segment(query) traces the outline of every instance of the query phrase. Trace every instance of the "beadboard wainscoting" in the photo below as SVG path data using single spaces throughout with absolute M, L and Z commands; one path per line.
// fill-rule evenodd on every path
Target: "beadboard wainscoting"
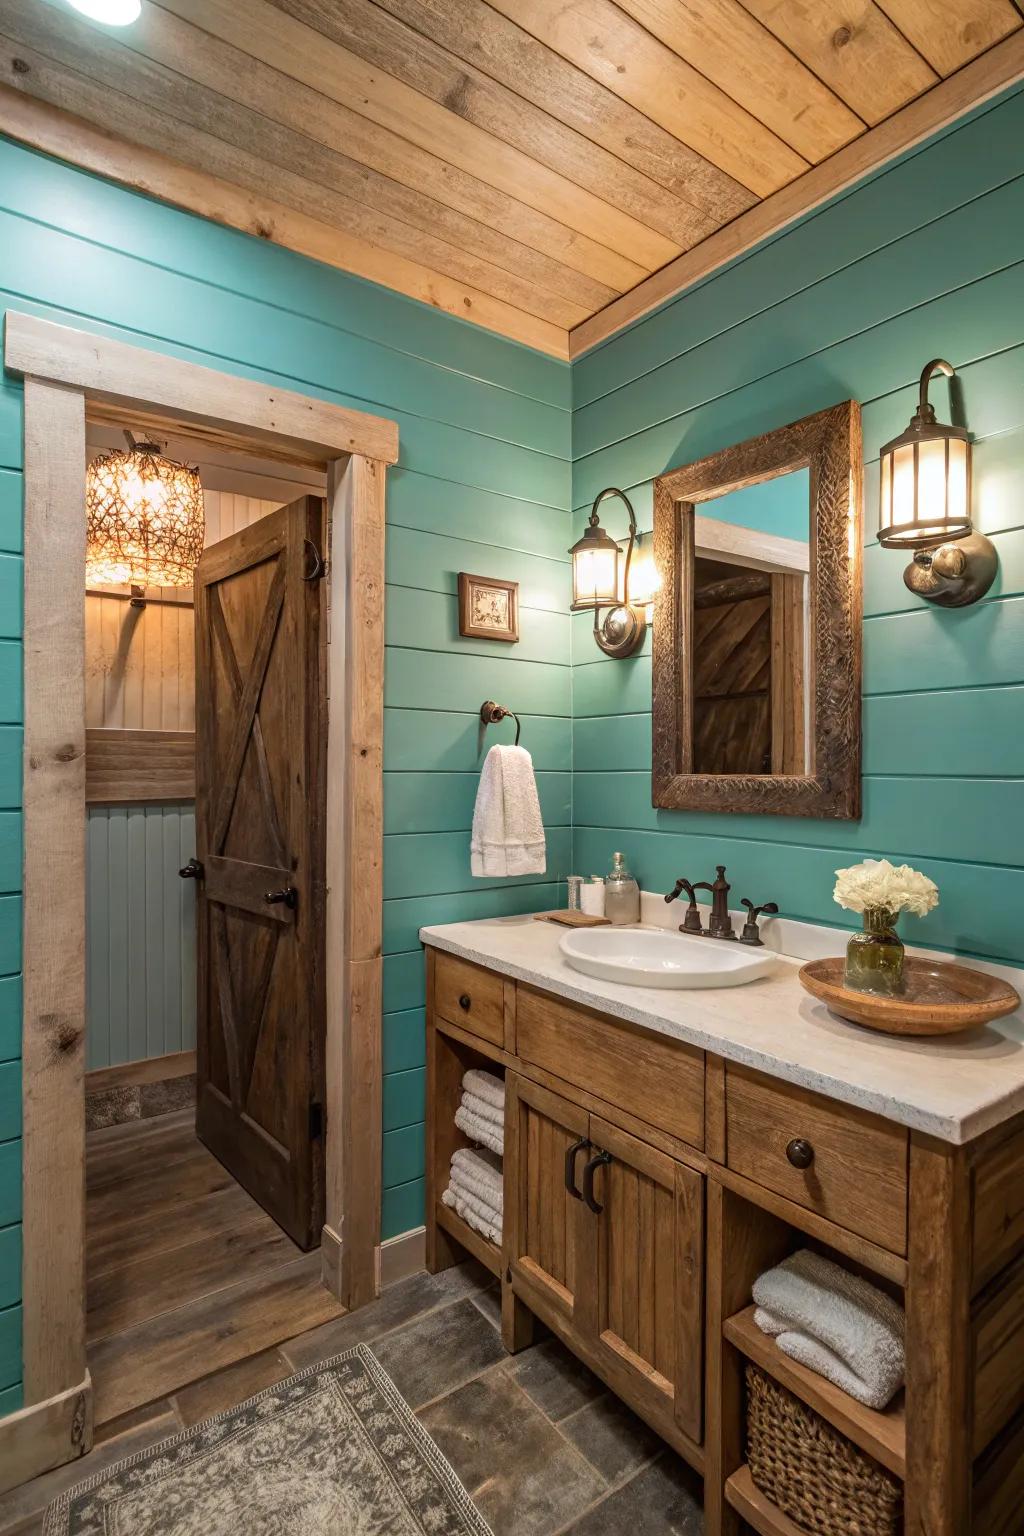
M 280 248 L 184 214 L 0 139 L 0 310 L 15 308 L 392 418 L 400 427 L 401 459 L 388 477 L 387 634 L 385 713 L 385 1039 L 384 1238 L 414 1228 L 423 1221 L 423 961 L 417 933 L 421 924 L 552 905 L 568 864 L 571 733 L 567 548 L 571 540 L 569 366 Z M 20 1404 L 20 1230 L 20 1000 L 20 826 L 22 401 L 20 383 L 4 376 L 0 392 L 0 785 L 0 1032 L 0 1414 Z M 536 758 L 549 834 L 548 877 L 513 882 L 473 882 L 469 873 L 469 830 L 480 758 L 479 705 L 490 696 L 521 712 L 524 741 Z M 458 632 L 456 582 L 459 569 L 519 580 L 522 641 L 516 646 L 460 639 Z M 113 824 L 122 816 L 126 856 L 135 814 L 103 812 L 109 868 Z M 511 739 L 512 721 L 487 732 L 487 745 Z M 151 819 L 174 841 L 163 807 Z
M 939 885 L 942 905 L 925 920 L 907 919 L 902 928 L 914 942 L 1020 963 L 1024 950 L 1019 914 L 1024 897 L 1024 245 L 1024 95 L 1018 91 L 578 360 L 573 367 L 574 506 L 577 535 L 597 491 L 618 484 L 634 499 L 642 530 L 652 527 L 651 481 L 665 470 L 852 396 L 862 403 L 865 453 L 864 812 L 860 823 L 657 811 L 650 806 L 651 650 L 624 662 L 603 659 L 592 641 L 586 614 L 573 619 L 574 747 L 574 865 L 584 872 L 606 869 L 614 849 L 623 848 L 644 888 L 668 890 L 678 875 L 701 880 L 724 861 L 736 899 L 776 900 L 788 916 L 847 925 L 857 920 L 832 903 L 833 871 L 866 855 L 890 855 L 924 869 Z M 975 514 L 999 550 L 1000 573 L 985 602 L 965 611 L 941 611 L 911 596 L 901 581 L 906 558 L 876 544 L 879 447 L 905 427 L 915 405 L 919 369 L 937 355 L 956 365 L 965 421 L 975 436 Z M 948 419 L 945 388 L 932 387 L 940 417 Z

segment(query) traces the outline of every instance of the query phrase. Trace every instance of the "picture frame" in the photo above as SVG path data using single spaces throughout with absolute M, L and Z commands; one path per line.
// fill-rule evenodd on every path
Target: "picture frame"
M 461 637 L 491 640 L 508 643 L 517 643 L 519 639 L 518 582 L 461 572 L 458 576 L 459 618 L 459 632 Z

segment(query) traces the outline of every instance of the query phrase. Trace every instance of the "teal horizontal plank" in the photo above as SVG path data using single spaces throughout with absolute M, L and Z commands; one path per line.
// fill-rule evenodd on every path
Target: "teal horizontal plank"
M 1018 916 L 1024 896 L 1024 870 L 981 864 L 953 863 L 918 854 L 911 861 L 938 884 L 941 904 L 925 919 L 901 918 L 900 930 L 909 942 L 1019 963 L 1024 962 L 1024 938 Z M 757 903 L 775 899 L 786 916 L 850 928 L 856 926 L 856 916 L 838 907 L 831 898 L 836 869 L 867 855 L 904 855 L 904 848 L 874 849 L 862 844 L 855 857 L 834 850 L 737 839 L 727 844 L 728 877 L 733 886 L 732 905 L 745 895 Z M 625 849 L 634 873 L 646 890 L 668 890 L 679 875 L 705 877 L 723 858 L 722 839 L 691 834 L 577 827 L 574 837 L 575 862 L 579 868 L 599 870 L 609 866 L 614 850 Z
M 23 656 L 20 642 L 0 639 L 0 724 L 20 724 L 23 719 Z
M 1021 425 L 1024 415 L 1019 379 L 1024 359 L 1009 367 L 1000 354 L 1024 340 L 1024 263 L 1018 263 L 979 282 L 920 306 L 831 347 L 826 354 L 804 358 L 752 382 L 734 382 L 726 394 L 578 460 L 574 473 L 573 506 L 589 501 L 608 483 L 628 488 L 672 468 L 850 397 L 866 402 L 863 415 L 865 457 L 877 457 L 879 445 L 905 428 L 914 407 L 916 359 L 933 355 L 936 335 L 942 335 L 944 352 L 957 361 L 967 422 L 975 433 L 984 436 Z
M 382 1203 L 382 1240 L 386 1241 L 424 1226 L 425 1181 L 420 1177 L 396 1188 L 384 1189 Z
M 383 1183 L 385 1190 L 424 1176 L 424 1128 L 422 1124 L 416 1124 L 383 1133 L 382 1162 Z
M 651 661 L 649 653 L 608 664 L 605 659 L 589 661 L 573 667 L 573 694 L 574 718 L 601 715 L 636 714 L 651 710 Z
M 573 413 L 573 439 L 576 456 L 584 456 L 649 428 L 652 423 L 679 416 L 731 391 L 739 380 L 747 383 L 843 343 L 854 327 L 861 332 L 889 324 L 906 311 L 981 280 L 1018 260 L 1024 236 L 1024 176 L 1015 180 L 819 280 L 816 284 L 703 342 L 635 382 Z M 986 228 L 986 239 L 977 240 L 978 226 Z M 754 279 L 755 269 L 748 266 L 748 277 Z
M 413 1125 L 422 1124 L 425 1118 L 425 1067 L 418 1067 L 386 1074 L 383 1079 L 383 1129 L 385 1133 Z
M 647 373 L 700 343 L 913 231 L 1024 172 L 1024 98 L 1017 94 L 940 140 L 897 162 L 792 228 L 716 273 L 573 364 L 573 398 L 578 414 L 595 399 Z
M 60 228 L 80 237 L 244 295 L 285 312 L 330 319 L 332 327 L 372 338 L 386 337 L 395 349 L 563 408 L 569 405 L 569 365 L 426 305 L 267 242 L 151 200 L 7 140 L 0 140 L 0 199 L 4 208 L 50 226 L 57 216 Z
M 519 601 L 522 621 L 527 623 L 524 610 L 545 610 L 562 615 L 567 612 L 571 596 L 570 567 L 566 556 L 561 562 L 499 547 L 503 529 L 494 529 L 495 545 L 459 539 L 441 531 L 431 532 L 391 526 L 387 536 L 386 580 L 391 585 L 457 595 L 459 573 L 464 571 L 519 583 Z M 570 542 L 570 523 L 568 515 L 556 511 L 550 515 L 562 525 L 566 551 Z
M 0 550 L 21 554 L 23 547 L 23 475 L 17 471 L 0 469 Z
M 0 1225 L 7 1225 L 20 1221 L 22 1213 L 21 1166 L 21 1139 L 17 1138 L 12 1140 L 0 1143 Z
M 22 1081 L 21 1064 L 19 1060 L 0 1061 L 0 1141 L 8 1141 L 20 1137 L 22 1125 L 22 1096 L 21 1091 Z
M 385 900 L 383 908 L 383 952 L 385 956 L 414 950 L 419 944 L 420 927 L 459 922 L 527 914 L 564 905 L 565 882 L 546 881 L 534 884 L 507 883 L 502 887 L 465 890 L 449 894 Z M 422 951 L 418 961 L 423 967 Z
M 23 1405 L 23 1393 L 21 1381 L 10 1387 L 0 1390 L 0 1418 L 20 1410 Z
M 915 689 L 965 687 L 983 684 L 1014 684 L 1024 681 L 1024 597 L 983 602 L 966 610 L 942 610 L 926 604 L 912 612 L 866 620 L 864 627 L 864 692 L 868 694 L 891 693 Z
M 491 745 L 513 743 L 516 723 L 510 718 L 484 729 L 478 713 L 482 697 L 471 714 L 428 710 L 421 707 L 410 709 L 386 708 L 384 714 L 384 764 L 387 771 L 479 772 L 485 754 Z M 536 771 L 567 771 L 571 765 L 571 727 L 568 719 L 549 716 L 531 716 L 517 709 L 522 723 L 521 744 L 529 749 Z
M 21 959 L 22 900 L 20 895 L 0 895 L 0 975 L 11 975 L 21 970 Z
M 480 777 L 478 772 L 460 773 L 384 773 L 384 833 L 427 833 L 467 829 L 471 827 Z M 546 827 L 569 826 L 571 818 L 571 777 L 569 773 L 537 772 L 536 777 L 542 817 Z
M 499 545 L 505 549 L 557 560 L 566 559 L 568 546 L 573 542 L 564 508 L 545 506 L 512 494 L 506 495 L 398 466 L 389 471 L 387 481 L 387 517 L 389 530 L 396 526 L 433 532 L 441 530 L 453 537 L 485 546 Z
M 16 1060 L 21 1057 L 22 1031 L 22 980 L 20 976 L 2 976 L 0 980 L 0 1062 Z
M 23 464 L 23 389 L 21 381 L 0 371 L 0 467 L 20 471 Z M 0 312 L 6 306 L 0 303 Z
M 23 627 L 23 560 L 19 554 L 0 554 L 0 639 L 20 639 Z
M 470 871 L 470 832 L 464 831 L 416 834 L 392 834 L 384 838 L 384 896 L 386 901 L 496 888 L 503 889 L 518 885 L 563 879 L 569 870 L 569 827 L 545 828 L 547 873 L 502 879 L 474 878 Z
M 22 799 L 22 766 L 23 732 L 21 726 L 0 726 L 0 809 L 5 810 L 20 807 Z
M 15 1385 L 21 1380 L 22 1360 L 22 1310 L 20 1305 L 14 1305 L 0 1311 L 0 1390 Z
M 923 776 L 944 774 L 965 778 L 973 776 L 1008 777 L 1024 775 L 1024 687 L 967 689 L 879 696 L 863 701 L 863 770 L 865 774 Z M 651 770 L 651 714 L 599 716 L 574 721 L 574 792 L 578 798 L 585 773 L 606 770 Z
M 383 1014 L 383 1070 L 385 1074 L 397 1073 L 403 1074 L 425 1065 L 425 1008 L 413 1007 L 397 1012 Z M 424 964 L 422 954 L 416 954 L 422 971 Z
M 22 883 L 22 842 L 21 835 L 22 819 L 20 810 L 0 810 L 0 892 L 6 894 L 19 891 Z
M 980 784 L 968 778 L 885 777 L 863 779 L 863 814 L 860 822 L 749 815 L 716 815 L 658 810 L 651 805 L 651 777 L 649 772 L 603 772 L 578 774 L 575 787 L 575 820 L 577 827 L 625 827 L 730 840 L 765 840 L 780 844 L 796 843 L 852 851 L 862 848 L 976 863 L 1024 864 L 1024 779 L 987 779 Z
M 413 946 L 405 952 L 385 954 L 382 962 L 383 980 L 383 1009 L 385 1016 L 403 1014 L 423 1008 L 425 1001 L 425 958 L 417 936 L 413 940 Z
M 314 318 L 251 299 L 207 278 L 194 278 L 6 212 L 0 210 L 0 248 L 5 249 L 4 287 L 38 302 L 72 309 L 88 320 L 151 338 L 159 351 L 168 346 L 224 360 L 231 370 L 268 368 L 304 387 L 343 395 L 364 409 L 386 408 L 475 431 L 498 440 L 569 458 L 569 412 L 383 344 L 396 333 L 391 330 L 372 340 L 331 325 L 328 310 Z
M 0 1229 L 0 1308 L 16 1305 L 21 1299 L 21 1277 L 22 1233 L 20 1223 Z
M 569 667 L 519 660 L 513 657 L 481 656 L 464 652 L 442 654 L 415 649 L 388 647 L 385 659 L 385 704 L 392 708 L 476 712 L 486 699 L 495 699 L 522 715 L 537 714 L 569 717 L 571 686 Z M 2 669 L 2 649 L 0 645 L 0 665 Z M 522 745 L 530 745 L 524 735 Z
M 409 588 L 390 588 L 385 605 L 385 642 L 390 647 L 444 651 L 451 650 L 501 660 L 531 661 L 547 665 L 569 666 L 569 613 L 520 608 L 519 619 L 520 638 L 516 643 L 461 637 L 459 631 L 459 602 L 455 595 L 434 591 L 421 591 Z

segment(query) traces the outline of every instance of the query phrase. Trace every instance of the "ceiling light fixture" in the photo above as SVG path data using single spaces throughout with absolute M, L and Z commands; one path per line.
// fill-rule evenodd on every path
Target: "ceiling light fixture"
M 73 8 L 92 20 L 108 26 L 126 26 L 137 20 L 141 12 L 141 0 L 67 0 Z
M 104 453 L 89 464 L 86 481 L 87 538 L 86 582 L 102 585 L 161 586 L 192 586 L 194 570 L 203 551 L 205 528 L 203 494 L 198 469 L 165 458 L 153 441 L 137 441 L 127 432 L 129 447 Z

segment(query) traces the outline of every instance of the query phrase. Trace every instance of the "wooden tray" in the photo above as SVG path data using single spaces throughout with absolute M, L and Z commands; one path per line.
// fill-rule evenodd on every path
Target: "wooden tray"
M 949 1034 L 979 1026 L 1010 1013 L 1020 1006 L 1020 996 L 1007 982 L 962 965 L 907 956 L 905 963 L 906 992 L 901 998 L 886 998 L 850 989 L 843 984 L 845 961 L 839 957 L 810 962 L 802 967 L 798 977 L 806 990 L 824 1002 L 836 1015 L 883 1032 L 907 1036 L 931 1036 Z
M 586 914 L 579 910 L 560 909 L 533 914 L 535 921 L 549 921 L 561 924 L 565 926 L 578 928 L 600 926 L 610 924 L 610 919 L 603 916 Z

